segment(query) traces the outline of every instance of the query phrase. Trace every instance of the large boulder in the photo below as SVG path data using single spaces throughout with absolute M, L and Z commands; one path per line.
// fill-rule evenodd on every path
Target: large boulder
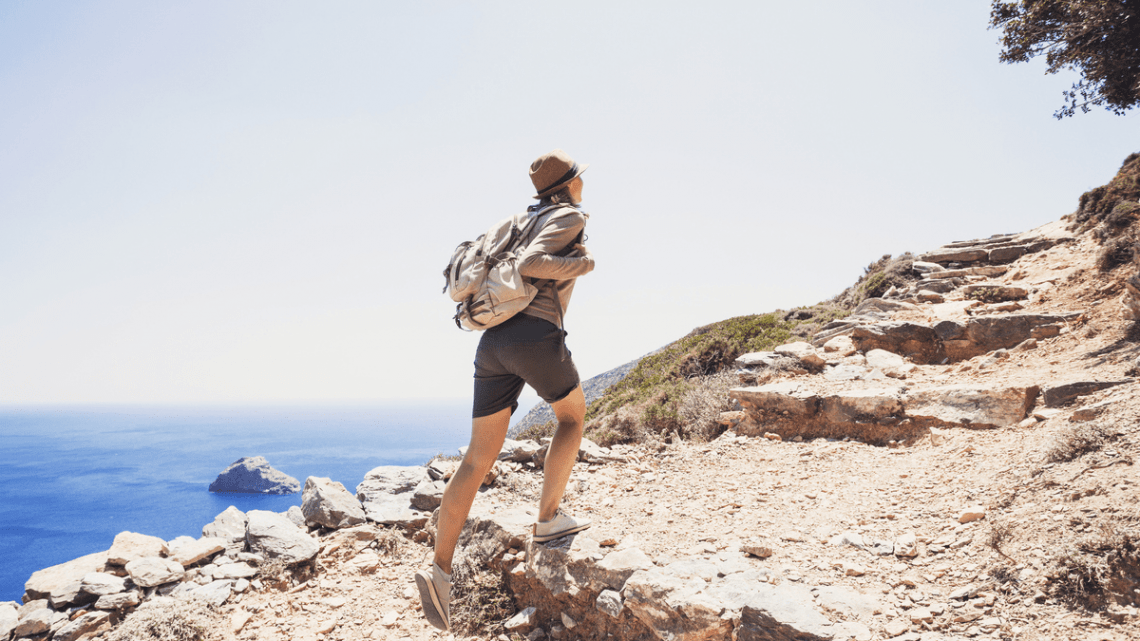
M 33 573 L 25 585 L 25 601 L 31 601 L 41 599 L 48 599 L 53 591 L 68 585 L 80 583 L 85 575 L 91 572 L 103 570 L 106 565 L 109 553 L 105 551 L 84 556 L 62 564 L 43 569 Z
M 220 473 L 216 479 L 209 487 L 210 492 L 221 492 L 275 494 L 283 495 L 297 493 L 301 487 L 298 480 L 271 467 L 264 457 L 256 456 L 254 457 L 244 457 L 236 461 Z
M 247 518 L 245 513 L 232 505 L 216 516 L 213 522 L 203 527 L 202 532 L 203 537 L 221 539 L 227 541 L 239 541 L 244 539 L 246 530 Z
M 366 516 L 359 500 L 354 496 L 340 483 L 327 478 L 310 476 L 306 480 L 303 492 L 301 510 L 307 523 L 337 529 L 359 525 L 366 522 Z
M 168 555 L 168 546 L 163 539 L 157 537 L 126 531 L 117 534 L 108 553 L 108 563 L 115 565 L 125 565 L 136 559 L 147 557 L 159 557 Z
M 293 523 L 286 517 L 277 513 L 259 510 L 252 510 L 246 514 L 248 518 L 246 541 L 251 552 L 262 555 L 267 558 L 279 558 L 288 566 L 313 559 L 319 551 L 319 543 L 311 536 Z
M 112 574 L 101 572 L 93 572 L 84 576 L 81 585 L 81 590 L 88 594 L 98 597 L 120 593 L 126 591 L 126 583 L 124 578 Z
M 195 540 L 180 541 L 177 545 L 167 544 L 170 549 L 169 557 L 187 568 L 213 555 L 226 549 L 227 539 L 211 537 L 203 537 Z M 244 539 L 244 513 L 241 536 Z
M 53 641 L 76 641 L 82 637 L 92 634 L 106 624 L 109 629 L 112 616 L 110 612 L 99 611 L 85 613 L 70 621 L 57 631 L 52 637 Z
M 158 557 L 145 557 L 140 559 L 136 559 L 127 564 L 125 568 L 134 583 L 141 587 L 152 587 L 180 580 L 184 577 L 184 569 L 180 564 L 172 560 Z
M 431 513 L 412 508 L 412 501 L 417 485 L 426 478 L 429 478 L 427 468 L 420 466 L 379 466 L 369 471 L 362 482 L 356 487 L 356 495 L 363 505 L 368 520 L 384 525 L 400 525 L 406 527 L 419 527 L 425 524 Z
M 18 639 L 24 637 L 30 637 L 47 633 L 51 628 L 56 613 L 49 608 L 44 601 L 42 606 L 30 609 L 21 615 L 14 630 L 14 637 Z
M 0 639 L 8 639 L 17 625 L 18 621 L 17 609 L 14 603 L 4 602 L 0 604 Z

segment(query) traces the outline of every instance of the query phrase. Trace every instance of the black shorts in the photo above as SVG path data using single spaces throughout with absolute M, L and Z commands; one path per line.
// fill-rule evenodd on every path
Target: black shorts
M 543 400 L 551 403 L 561 400 L 570 394 L 580 383 L 579 376 L 568 349 L 564 349 L 564 338 L 560 329 L 548 321 L 520 313 L 503 323 L 484 332 L 479 344 L 475 359 L 473 418 L 489 416 L 509 407 L 513 413 L 518 406 L 518 399 L 525 383 L 531 385 Z

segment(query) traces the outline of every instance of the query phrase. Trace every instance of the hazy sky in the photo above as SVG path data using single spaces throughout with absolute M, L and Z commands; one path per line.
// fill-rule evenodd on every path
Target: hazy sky
M 1052 117 L 1073 77 L 1044 75 L 1044 64 L 1001 65 L 987 0 L 948 2 L 508 2 L 62 1 L 6 0 L 0 4 L 0 402 L 289 402 L 468 396 L 476 340 L 455 328 L 441 273 L 455 245 L 532 202 L 527 167 L 536 156 L 558 146 L 591 167 L 584 177 L 589 240 L 598 268 L 579 281 L 567 318 L 568 340 L 584 378 L 628 361 L 705 324 L 732 316 L 814 303 L 839 293 L 882 254 L 928 250 L 944 242 L 1030 229 L 1073 211 L 1081 192 L 1108 181 L 1136 144 L 1137 115 L 1119 117 L 1100 111 L 1059 122 Z

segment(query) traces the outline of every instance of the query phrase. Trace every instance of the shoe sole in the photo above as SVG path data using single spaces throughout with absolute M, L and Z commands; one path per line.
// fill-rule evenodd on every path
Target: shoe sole
M 426 618 L 431 625 L 444 631 L 449 631 L 449 623 L 442 613 L 443 609 L 440 603 L 438 595 L 430 574 L 424 571 L 416 572 L 415 578 L 420 594 L 423 611 Z
M 534 534 L 532 537 L 534 542 L 541 543 L 547 542 L 583 531 L 589 528 L 593 524 L 588 523 L 583 525 L 556 533 L 543 535 Z

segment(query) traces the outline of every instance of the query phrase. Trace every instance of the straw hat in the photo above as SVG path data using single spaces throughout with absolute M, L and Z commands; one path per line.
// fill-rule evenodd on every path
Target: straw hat
M 585 164 L 580 165 L 561 149 L 556 149 L 541 156 L 530 165 L 530 177 L 537 193 L 534 198 L 541 199 L 558 191 L 584 172 L 589 165 Z

